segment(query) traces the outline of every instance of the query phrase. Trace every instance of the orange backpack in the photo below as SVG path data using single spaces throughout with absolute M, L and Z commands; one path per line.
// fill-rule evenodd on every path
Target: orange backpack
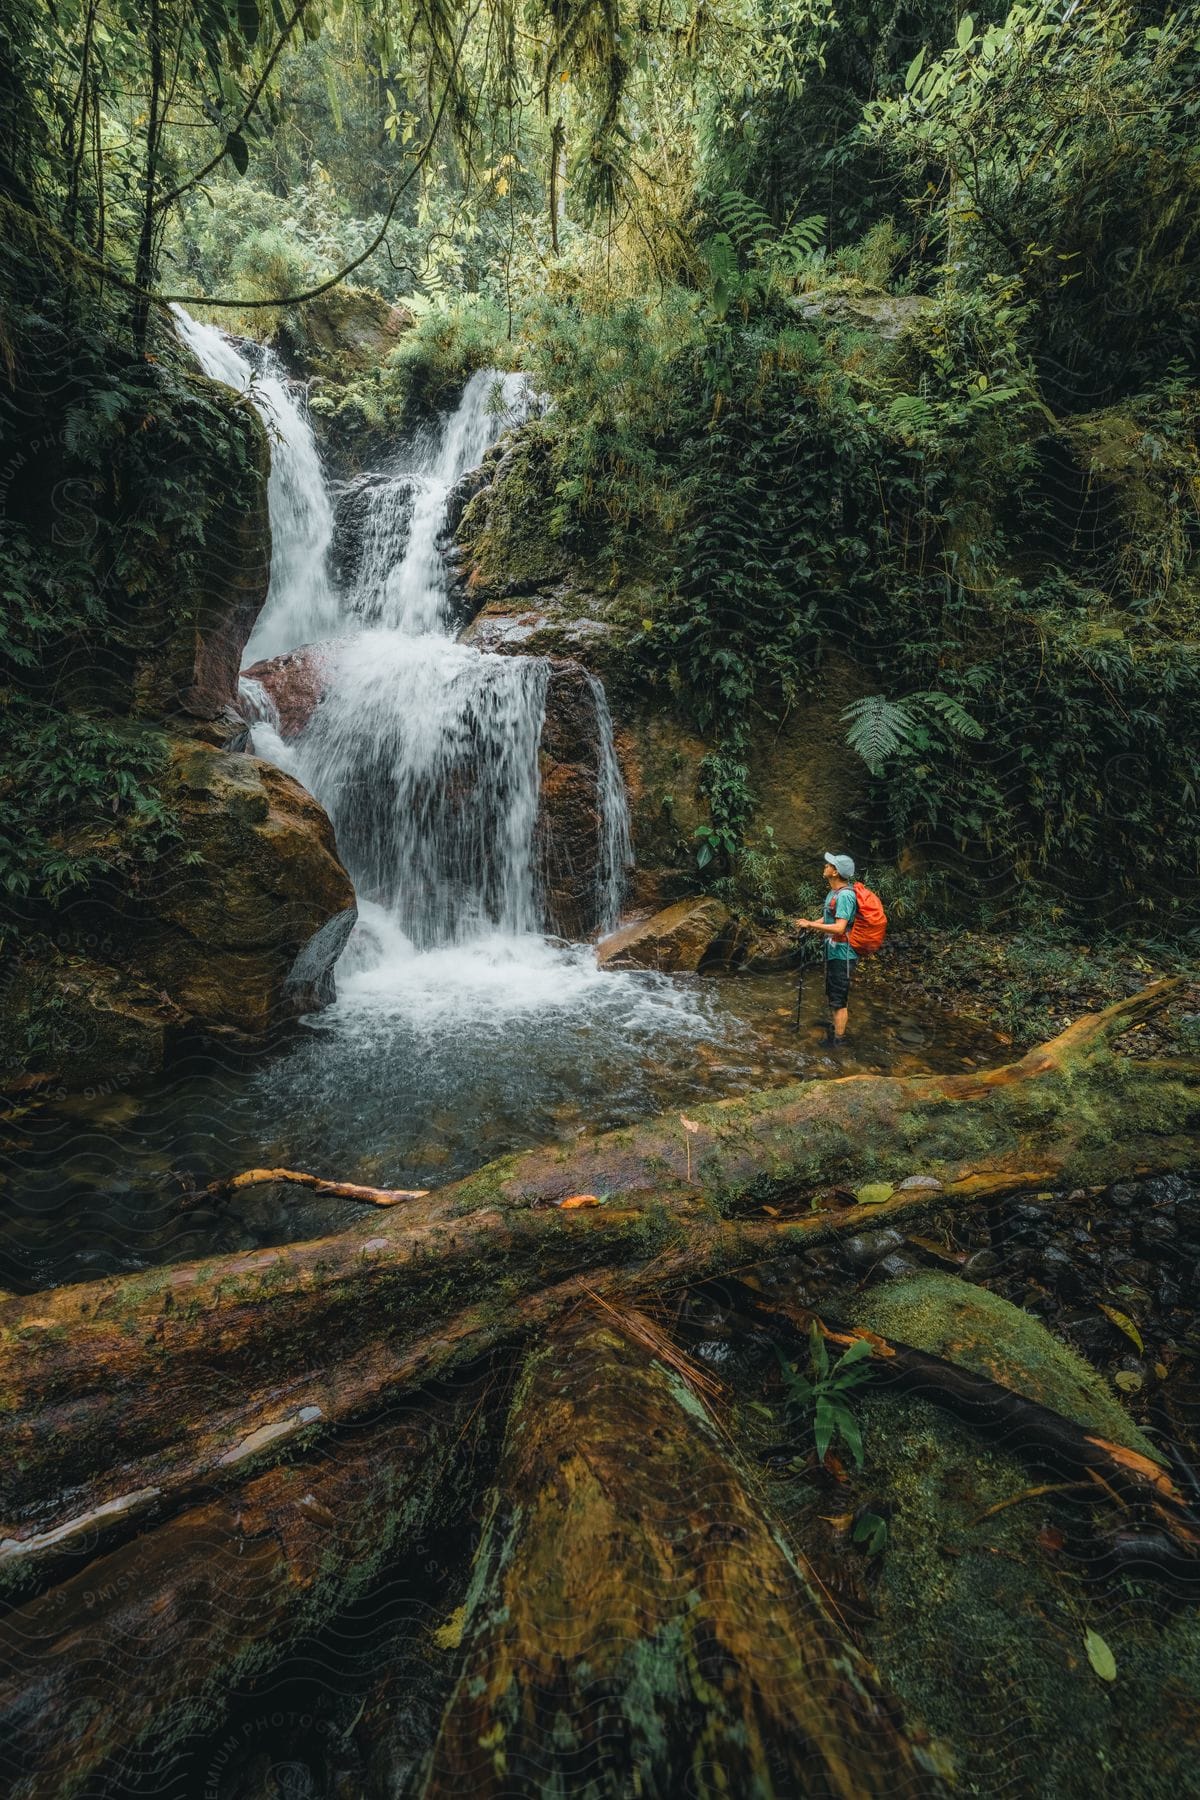
M 853 889 L 856 901 L 855 917 L 846 934 L 846 939 L 859 958 L 876 954 L 884 943 L 888 922 L 885 910 L 878 896 L 861 882 L 856 882 Z

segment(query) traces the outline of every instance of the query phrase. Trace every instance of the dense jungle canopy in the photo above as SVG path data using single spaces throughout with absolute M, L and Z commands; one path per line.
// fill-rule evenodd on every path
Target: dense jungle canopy
M 691 717 L 708 742 L 694 849 L 706 879 L 770 904 L 772 859 L 747 761 L 751 735 L 820 687 L 828 653 L 847 650 L 863 676 L 831 752 L 871 771 L 858 828 L 972 916 L 1012 909 L 1032 881 L 1061 918 L 1148 913 L 1151 938 L 1193 925 L 1200 823 L 1194 755 L 1200 711 L 1196 660 L 1199 11 L 1114 3 L 964 11 L 935 4 L 730 4 L 393 6 L 105 0 L 47 6 L 16 1 L 5 10 L 0 178 L 4 215 L 7 481 L 5 887 L 35 912 L 111 870 L 124 883 L 165 850 L 174 826 L 156 785 L 155 701 L 130 693 L 131 668 L 189 586 L 158 574 L 164 538 L 201 568 L 213 503 L 195 490 L 195 450 L 210 443 L 235 482 L 254 455 L 246 425 L 181 370 L 163 308 L 173 298 L 225 327 L 303 347 L 346 280 L 410 307 L 417 325 L 379 366 L 347 372 L 312 403 L 346 444 L 413 421 L 477 365 L 521 364 L 551 403 L 524 441 L 483 547 L 516 583 L 536 538 L 618 596 L 624 673 Z M 45 481 L 65 498 L 53 529 L 27 515 Z

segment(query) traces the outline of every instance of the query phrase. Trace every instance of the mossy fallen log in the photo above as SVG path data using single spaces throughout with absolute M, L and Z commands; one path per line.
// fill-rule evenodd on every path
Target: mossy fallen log
M 889 1196 L 869 1209 L 873 1222 L 1066 1182 L 1098 1183 L 1194 1163 L 1200 1112 L 1200 1065 L 1175 1061 L 1165 1068 L 1110 1055 L 1107 1041 L 1164 1003 L 1177 984 L 1160 983 L 1011 1064 L 986 1073 L 815 1081 L 697 1109 L 686 1130 L 677 1114 L 576 1144 L 513 1155 L 446 1189 L 361 1221 L 334 1237 L 116 1277 L 0 1304 L 0 1450 L 7 1475 L 0 1536 L 0 1581 L 35 1579 L 39 1563 L 79 1535 L 127 1533 L 144 1514 L 179 1508 L 216 1484 L 232 1485 L 392 1396 L 552 1321 L 589 1289 L 621 1301 L 789 1254 L 861 1227 L 863 1207 L 822 1206 L 809 1197 L 833 1181 Z M 569 1209 L 562 1202 L 585 1192 L 601 1203 Z M 764 1216 L 764 1201 L 788 1216 Z
M 473 1453 L 490 1423 L 479 1389 L 486 1376 L 450 1395 L 413 1404 L 293 1465 L 284 1464 L 150 1529 L 0 1618 L 0 1767 L 8 1800 L 67 1800 L 99 1777 L 122 1788 L 179 1742 L 219 1718 L 230 1688 L 277 1661 L 288 1643 L 312 1634 L 429 1536 L 467 1516 L 479 1477 Z
M 1200 1596 L 1200 1519 L 1176 1484 L 1164 1460 L 1086 1426 L 1035 1399 L 977 1371 L 864 1328 L 838 1327 L 784 1295 L 762 1294 L 743 1281 L 740 1286 L 746 1311 L 774 1334 L 794 1343 L 803 1342 L 814 1327 L 830 1346 L 842 1352 L 861 1339 L 868 1344 L 875 1391 L 915 1394 L 946 1410 L 963 1423 L 997 1441 L 1007 1452 L 1050 1474 L 1091 1485 L 1093 1498 L 1115 1500 L 1140 1512 L 1166 1533 L 1178 1552 L 1170 1570 Z
M 610 1315 L 573 1319 L 530 1359 L 513 1401 L 492 1509 L 477 1556 L 463 1622 L 461 1670 L 444 1715 L 424 1788 L 424 1800 L 469 1794 L 480 1800 L 566 1794 L 592 1800 L 627 1792 L 630 1769 L 645 1800 L 671 1800 L 677 1795 L 821 1796 L 828 1800 L 943 1792 L 930 1748 L 906 1731 L 898 1708 L 832 1614 L 802 1562 L 785 1546 L 698 1394 L 679 1371 L 651 1354 Z

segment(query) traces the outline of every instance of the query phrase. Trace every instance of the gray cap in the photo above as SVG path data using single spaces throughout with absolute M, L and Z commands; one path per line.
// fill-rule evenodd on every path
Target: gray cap
M 823 852 L 824 864 L 832 865 L 840 877 L 845 881 L 852 881 L 855 876 L 855 864 L 852 858 L 846 855 Z

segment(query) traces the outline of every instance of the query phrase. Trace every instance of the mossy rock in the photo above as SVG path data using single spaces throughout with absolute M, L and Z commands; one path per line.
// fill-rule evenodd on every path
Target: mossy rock
M 391 303 L 376 291 L 342 284 L 315 299 L 285 311 L 277 335 L 286 354 L 306 371 L 337 381 L 378 368 L 416 322 L 412 313 L 404 306 Z
M 1105 1386 L 1102 1377 L 1072 1349 L 1058 1341 L 1040 1321 L 1002 1297 L 951 1276 L 930 1271 L 867 1291 L 857 1299 L 852 1314 L 855 1324 L 981 1374 L 1118 1443 L 1161 1461 L 1160 1455 Z
M 137 977 L 85 954 L 57 950 L 44 940 L 38 940 L 10 966 L 0 1022 L 0 1073 L 5 1077 L 36 1071 L 72 1090 L 108 1083 L 121 1085 L 159 1071 L 187 1015 L 165 995 Z
M 1089 1800 L 1098 1793 L 1165 1800 L 1194 1791 L 1200 1740 L 1200 1620 L 1192 1608 L 1169 1615 L 1157 1595 L 1124 1581 L 1118 1586 L 1087 1575 L 1087 1564 L 1054 1544 L 1103 1524 L 1087 1506 L 1070 1513 L 1060 1495 L 1031 1496 L 1029 1470 L 927 1401 L 867 1394 L 857 1408 L 864 1431 L 869 1505 L 888 1514 L 887 1543 L 874 1568 L 873 1615 L 864 1628 L 864 1646 L 909 1715 L 919 1718 L 954 1757 L 961 1794 L 1035 1796 L 1039 1800 Z M 1116 1659 L 1116 1679 L 1105 1682 L 1088 1662 L 1087 1631 L 1098 1632 Z

